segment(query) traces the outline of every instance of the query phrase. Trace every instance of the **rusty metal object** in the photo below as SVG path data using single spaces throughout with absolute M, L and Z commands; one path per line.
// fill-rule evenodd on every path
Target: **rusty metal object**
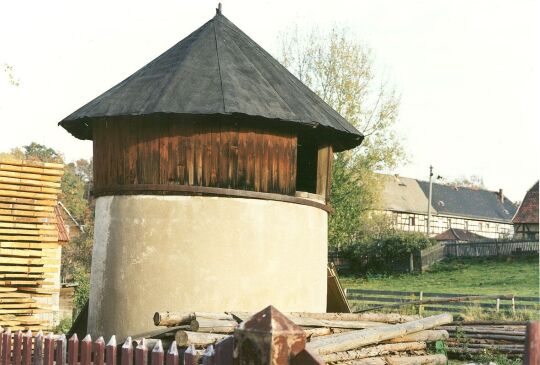
M 270 306 L 257 313 L 235 330 L 234 359 L 235 365 L 250 365 L 254 364 L 269 365 L 288 365 L 291 359 L 301 352 L 305 348 L 306 340 L 305 335 L 303 330 L 275 308 Z
M 219 365 L 233 365 L 234 338 L 234 336 L 228 336 L 223 339 L 219 341 L 215 344 L 215 363 Z
M 321 359 L 317 355 L 312 353 L 308 350 L 304 349 L 291 360 L 290 364 L 293 365 L 325 365 L 325 362 Z

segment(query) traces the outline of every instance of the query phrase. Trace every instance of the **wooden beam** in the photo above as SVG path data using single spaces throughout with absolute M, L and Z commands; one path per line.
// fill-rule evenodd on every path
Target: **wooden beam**
M 331 177 L 332 153 L 332 146 L 319 146 L 318 150 L 317 159 L 317 173 L 316 190 L 316 194 L 324 196 L 328 202 Z

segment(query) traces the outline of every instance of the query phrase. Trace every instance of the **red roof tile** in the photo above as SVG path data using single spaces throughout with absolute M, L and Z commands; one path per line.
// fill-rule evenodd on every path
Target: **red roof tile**
M 59 203 L 55 206 L 56 226 L 57 224 L 58 236 L 58 240 L 61 245 L 65 244 L 69 242 L 69 235 L 66 228 L 62 215 L 62 208 Z
M 534 185 L 526 194 L 519 208 L 512 221 L 515 224 L 530 224 L 539 223 L 539 182 L 537 181 Z
M 438 241 L 476 241 L 486 239 L 486 237 L 477 234 L 467 230 L 451 228 L 433 237 Z

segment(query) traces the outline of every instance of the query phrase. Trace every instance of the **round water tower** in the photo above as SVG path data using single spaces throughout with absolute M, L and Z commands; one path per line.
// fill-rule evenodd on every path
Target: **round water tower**
M 332 153 L 359 146 L 363 137 L 358 131 L 218 11 L 215 17 L 135 73 L 64 119 L 60 124 L 77 138 L 93 140 L 94 192 L 96 199 L 95 233 L 92 264 L 88 327 L 90 334 L 109 336 L 115 334 L 121 337 L 151 330 L 153 313 L 157 311 L 257 311 L 271 304 L 283 311 L 325 312 L 326 308 L 327 223 Z

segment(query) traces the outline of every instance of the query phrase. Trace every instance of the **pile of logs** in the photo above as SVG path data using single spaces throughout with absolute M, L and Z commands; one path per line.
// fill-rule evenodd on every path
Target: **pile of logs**
M 14 330 L 38 330 L 49 326 L 51 320 L 43 317 L 54 310 L 52 296 L 59 293 L 60 248 L 54 210 L 57 203 L 57 196 L 60 192 L 60 183 L 64 166 L 60 164 L 13 160 L 0 160 L 0 326 L 8 327 Z
M 449 355 L 476 354 L 488 351 L 492 351 L 505 354 L 509 357 L 514 357 L 521 356 L 524 352 L 524 347 L 527 322 L 515 321 L 466 321 L 462 322 L 456 322 L 449 326 L 442 326 L 437 329 L 447 331 L 450 336 L 447 342 Z
M 427 343 L 448 339 L 448 332 L 443 329 L 433 329 L 451 323 L 453 319 L 449 313 L 423 318 L 418 316 L 382 313 L 285 313 L 285 317 L 304 330 L 307 342 L 306 349 L 318 356 L 327 364 L 341 364 L 378 365 L 393 364 L 397 365 L 416 364 L 446 364 L 446 356 L 438 354 L 427 354 Z M 202 358 L 208 348 L 232 335 L 242 322 L 247 321 L 253 314 L 235 312 L 217 313 L 195 312 L 188 313 L 168 312 L 157 312 L 154 316 L 154 324 L 165 328 L 144 336 L 154 338 L 146 341 L 149 346 L 154 346 L 153 341 L 161 340 L 165 346 L 175 341 L 179 348 L 190 351 Z

